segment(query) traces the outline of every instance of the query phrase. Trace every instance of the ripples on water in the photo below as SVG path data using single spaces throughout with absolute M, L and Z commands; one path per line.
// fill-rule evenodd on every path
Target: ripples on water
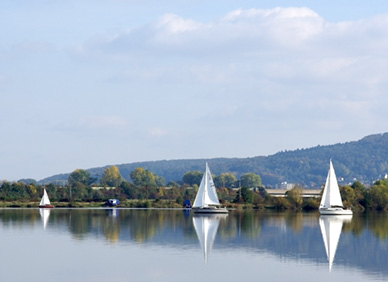
M 351 218 L 323 217 L 315 213 L 281 213 L 250 211 L 240 212 L 234 211 L 225 216 L 194 216 L 189 211 L 118 209 L 0 209 L 0 226 L 1 246 L 0 270 L 2 281 L 185 281 L 211 280 L 218 281 L 316 281 L 371 281 L 388 279 L 388 214 L 355 215 Z

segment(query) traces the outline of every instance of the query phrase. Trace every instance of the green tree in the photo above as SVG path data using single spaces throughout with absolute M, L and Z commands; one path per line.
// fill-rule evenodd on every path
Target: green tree
M 106 168 L 101 179 L 101 183 L 104 185 L 110 186 L 113 187 L 118 187 L 121 183 L 123 180 L 118 168 L 116 167 L 118 166 L 111 166 L 107 168 Z
M 130 199 L 133 199 L 137 198 L 137 190 L 134 184 L 130 183 L 126 181 L 123 181 L 120 186 L 125 196 Z
M 154 175 L 155 181 L 157 186 L 165 186 L 165 179 L 163 177 L 156 175 Z
M 176 199 L 176 203 L 180 205 L 184 204 L 183 203 L 183 198 L 180 196 L 179 195 Z
M 302 195 L 302 191 L 301 187 L 297 186 L 295 186 L 295 187 L 287 191 L 286 194 L 287 199 L 290 204 L 291 207 L 295 209 L 300 209 L 302 206 L 303 200 Z
M 220 187 L 231 188 L 235 187 L 237 180 L 234 174 L 230 173 L 221 173 L 220 175 L 214 178 L 215 186 Z
M 36 198 L 38 195 L 37 190 L 35 185 L 30 184 L 30 185 L 27 186 L 27 191 L 30 197 L 32 198 Z
M 233 202 L 236 203 L 241 203 L 252 204 L 254 199 L 253 192 L 249 189 L 246 187 L 242 187 L 236 195 L 236 196 Z
M 249 187 L 250 188 L 254 187 L 258 187 L 262 186 L 262 184 L 260 176 L 254 173 L 245 173 L 245 174 L 241 176 L 241 186 Z
M 203 175 L 203 172 L 197 171 L 190 171 L 185 173 L 182 179 L 183 183 L 188 184 L 191 186 L 195 184 L 199 186 Z
M 355 181 L 351 187 L 353 188 L 355 195 L 354 202 L 353 200 L 352 206 L 359 207 L 357 208 L 365 209 L 367 205 L 366 201 L 367 191 L 366 187 L 360 182 L 359 181 Z
M 373 209 L 380 210 L 384 210 L 388 209 L 388 184 L 386 180 L 382 179 L 383 180 L 376 181 L 374 185 L 370 188 L 369 188 L 367 196 L 367 204 L 368 208 Z
M 347 207 L 351 205 L 355 201 L 355 197 L 356 197 L 354 189 L 349 186 L 342 186 L 340 189 L 341 196 L 343 203 L 344 206 Z
M 302 208 L 307 211 L 314 210 L 318 210 L 319 206 L 320 203 L 318 199 L 314 198 L 306 198 L 308 199 L 304 199 Z
M 251 204 L 253 203 L 253 193 L 250 189 L 246 187 L 242 187 L 241 190 L 241 194 L 244 201 L 244 203 Z
M 178 187 L 179 187 L 179 184 L 174 181 L 172 181 L 172 180 L 168 182 L 167 185 L 167 186 Z
M 70 200 L 80 201 L 84 201 L 91 200 L 92 198 L 92 191 L 91 187 L 88 187 L 83 184 L 80 182 L 75 182 L 72 186 L 71 190 L 72 196 Z
M 289 202 L 283 197 L 272 197 L 272 199 L 271 200 L 275 208 L 279 210 L 283 210 L 289 208 Z
M 356 180 L 353 184 L 352 187 L 352 188 L 356 190 L 356 189 L 364 191 L 366 188 L 361 182 Z
M 156 186 L 156 182 L 153 173 L 141 167 L 137 167 L 134 171 L 131 172 L 130 177 L 133 183 L 138 186 Z
M 73 186 L 75 183 L 79 183 L 85 186 L 87 186 L 91 184 L 94 180 L 95 179 L 92 179 L 89 172 L 85 170 L 81 169 L 76 169 L 69 175 L 68 180 L 69 185 Z

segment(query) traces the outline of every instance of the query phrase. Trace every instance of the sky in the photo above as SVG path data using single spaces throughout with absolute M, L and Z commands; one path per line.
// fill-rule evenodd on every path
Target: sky
M 267 1 L 195 0 L 65 0 L 2 0 L 0 6 L 0 179 L 12 181 L 24 178 L 42 179 L 56 174 L 102 166 L 145 161 L 206 158 L 267 156 L 278 152 L 359 140 L 365 136 L 388 131 L 388 0 L 361 1 L 329 0 L 306 1 L 276 0 Z

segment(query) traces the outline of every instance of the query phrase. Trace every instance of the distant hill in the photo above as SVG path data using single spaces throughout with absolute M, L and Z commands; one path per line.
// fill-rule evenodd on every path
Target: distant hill
M 224 158 L 177 160 L 167 160 L 131 163 L 117 165 L 122 176 L 129 181 L 129 174 L 137 167 L 142 167 L 164 178 L 167 182 L 171 180 L 180 182 L 185 172 L 197 170 L 204 171 L 205 162 L 209 163 L 212 173 L 217 175 L 224 172 L 234 173 L 238 179 L 243 173 L 252 172 L 261 175 L 263 185 L 274 186 L 282 182 L 297 183 L 307 187 L 318 187 L 324 183 L 327 173 L 329 161 L 331 157 L 336 171 L 337 177 L 343 179 L 343 183 L 352 183 L 356 179 L 368 185 L 377 179 L 381 179 L 388 171 L 388 133 L 367 136 L 358 141 L 339 143 L 334 145 L 318 146 L 306 149 L 301 149 L 290 151 L 284 151 L 268 156 L 260 156 L 249 158 Z M 70 174 L 61 174 L 49 177 L 38 182 L 65 182 Z M 93 177 L 101 177 L 104 171 L 108 166 L 88 169 Z

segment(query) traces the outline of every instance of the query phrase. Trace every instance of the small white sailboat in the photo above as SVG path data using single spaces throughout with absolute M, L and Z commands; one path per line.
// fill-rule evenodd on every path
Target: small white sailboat
M 200 186 L 197 193 L 192 209 L 196 213 L 228 213 L 228 209 L 220 207 L 220 203 L 216 192 L 214 182 L 212 178 L 210 170 L 206 162 L 206 169 L 201 181 Z
M 217 232 L 220 221 L 220 219 L 229 216 L 226 214 L 198 214 L 193 216 L 193 224 L 199 241 L 203 251 L 205 264 L 207 264 L 208 256 L 212 248 Z
M 45 188 L 43 188 L 44 192 L 39 205 L 39 208 L 52 208 L 55 206 L 51 205 L 51 204 L 47 193 Z
M 327 257 L 329 264 L 329 271 L 331 271 L 335 256 L 338 244 L 342 230 L 343 223 L 351 221 L 353 215 L 346 215 L 330 216 L 322 215 L 319 219 L 319 223 L 326 252 Z
M 334 169 L 330 159 L 330 165 L 322 197 L 320 204 L 319 211 L 322 215 L 351 215 L 354 213 L 349 209 L 345 209 L 343 206 L 342 200 Z

